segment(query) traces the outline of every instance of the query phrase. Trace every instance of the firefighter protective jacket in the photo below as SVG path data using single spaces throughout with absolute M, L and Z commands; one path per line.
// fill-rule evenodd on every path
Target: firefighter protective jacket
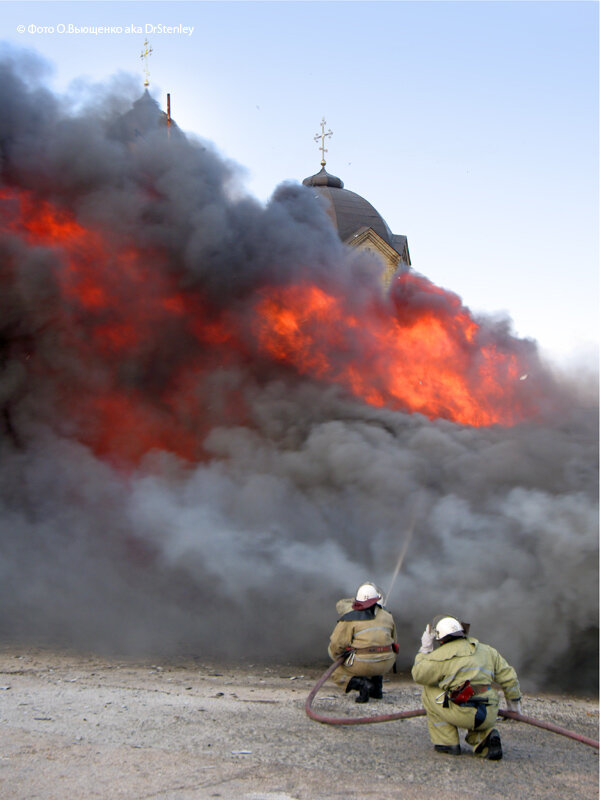
M 452 691 L 468 680 L 474 685 L 485 685 L 493 682 L 500 685 L 507 700 L 516 700 L 521 698 L 521 692 L 516 672 L 501 655 L 498 651 L 472 637 L 452 639 L 430 653 L 417 653 L 412 670 L 412 677 L 418 683 L 425 686 L 436 686 L 445 691 Z M 493 687 L 484 694 L 498 695 Z
M 361 652 L 361 648 L 376 647 L 388 647 L 394 643 L 396 638 L 395 624 L 392 615 L 385 609 L 377 604 L 368 609 L 362 610 L 350 610 L 340 618 L 330 637 L 329 652 L 330 657 L 335 661 L 348 647 L 357 648 L 355 660 L 365 662 L 390 661 L 390 652 Z M 394 655 L 392 661 L 396 660 Z

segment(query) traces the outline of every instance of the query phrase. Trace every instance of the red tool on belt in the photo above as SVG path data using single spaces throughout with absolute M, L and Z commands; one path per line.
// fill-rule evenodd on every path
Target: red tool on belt
M 449 698 L 454 704 L 460 705 L 466 703 L 476 693 L 468 680 L 451 692 L 449 694 Z

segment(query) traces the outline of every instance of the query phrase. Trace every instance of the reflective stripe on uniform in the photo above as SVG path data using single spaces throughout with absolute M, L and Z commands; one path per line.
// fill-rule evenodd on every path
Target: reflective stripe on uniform
M 473 674 L 474 672 L 473 666 L 461 667 L 452 675 L 445 679 L 443 683 L 448 687 L 452 686 L 456 683 L 463 683 L 462 679 L 458 677 L 462 673 L 469 673 Z M 493 672 L 483 667 L 478 666 L 475 672 L 478 676 L 481 672 L 491 677 L 490 680 L 493 680 Z M 472 682 L 476 679 L 471 677 L 470 681 Z
M 381 661 L 388 661 L 390 657 L 389 654 L 371 654 L 371 657 L 362 657 L 358 655 L 354 656 L 356 661 L 361 661 L 371 663 Z
M 372 627 L 367 627 L 359 629 L 355 632 L 355 636 L 358 637 L 364 633 L 372 631 L 381 631 L 390 632 L 390 626 L 370 626 Z

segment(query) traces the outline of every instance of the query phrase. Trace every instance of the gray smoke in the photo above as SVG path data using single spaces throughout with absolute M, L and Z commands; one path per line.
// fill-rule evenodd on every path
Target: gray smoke
M 544 393 L 543 416 L 511 427 L 470 428 L 444 420 L 367 406 L 337 388 L 299 377 L 258 357 L 250 345 L 225 363 L 208 348 L 200 353 L 188 330 L 172 326 L 142 344 L 135 358 L 115 371 L 109 362 L 83 363 L 65 342 L 65 301 L 58 289 L 63 262 L 52 248 L 35 247 L 6 229 L 0 239 L 0 405 L 2 409 L 0 479 L 0 634 L 5 638 L 135 653 L 179 653 L 324 662 L 328 637 L 336 619 L 335 601 L 370 578 L 387 590 L 412 519 L 415 530 L 389 604 L 400 629 L 400 667 L 410 665 L 424 625 L 437 613 L 448 612 L 470 622 L 472 634 L 498 647 L 529 685 L 596 685 L 598 616 L 597 401 L 595 386 L 575 389 L 571 378 L 551 376 L 539 362 L 534 344 L 512 338 L 507 323 L 480 320 L 485 336 L 527 356 L 533 372 L 521 391 Z M 265 208 L 241 191 L 237 167 L 223 161 L 210 143 L 156 130 L 132 142 L 124 140 L 116 111 L 125 111 L 137 97 L 120 90 L 75 111 L 42 87 L 42 70 L 33 58 L 6 51 L 0 63 L 0 187 L 21 187 L 72 211 L 82 224 L 104 228 L 115 241 L 132 241 L 149 253 L 149 265 L 183 291 L 201 290 L 211 306 L 245 318 L 247 301 L 259 288 L 308 279 L 347 297 L 348 306 L 358 310 L 378 293 L 378 267 L 367 257 L 344 249 L 311 192 L 298 185 L 281 185 Z M 202 358 L 203 373 L 194 390 L 202 421 L 198 457 L 190 461 L 160 448 L 149 451 L 133 469 L 94 452 L 90 418 L 78 412 L 86 386 L 125 385 L 154 399 L 189 358 Z M 126 292 L 121 301 L 134 305 L 139 299 Z M 77 318 L 84 339 L 89 321 Z

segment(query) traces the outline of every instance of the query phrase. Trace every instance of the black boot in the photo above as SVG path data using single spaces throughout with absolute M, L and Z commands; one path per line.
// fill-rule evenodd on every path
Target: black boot
M 369 702 L 369 698 L 371 693 L 372 683 L 369 678 L 361 678 L 362 684 L 359 695 L 354 702 L 359 703 L 365 703 Z
M 362 687 L 362 679 L 356 676 L 351 678 L 346 685 L 345 692 L 348 693 L 353 690 L 360 691 Z
M 434 750 L 437 752 L 454 755 L 461 755 L 461 750 L 460 745 L 455 745 L 451 746 L 447 745 L 434 745 Z
M 370 697 L 376 699 L 382 699 L 382 690 L 383 676 L 378 675 L 370 677 L 371 684 Z
M 355 702 L 360 703 L 365 703 L 369 701 L 369 696 L 371 684 L 370 680 L 366 678 L 354 676 L 350 680 L 347 685 L 345 691 L 348 693 L 353 690 L 359 691 L 359 696 L 357 697 Z
M 480 755 L 489 760 L 498 760 L 502 759 L 502 749 L 500 735 L 496 729 L 492 729 L 487 736 L 474 750 L 475 754 Z

